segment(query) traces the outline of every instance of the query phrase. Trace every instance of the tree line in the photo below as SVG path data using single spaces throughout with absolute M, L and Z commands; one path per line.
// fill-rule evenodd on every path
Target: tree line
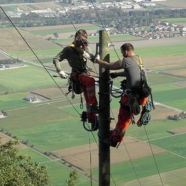
M 149 11 L 131 11 L 125 12 L 117 8 L 110 8 L 102 11 L 98 11 L 99 15 L 98 17 L 96 13 L 94 10 L 82 10 L 72 11 L 68 13 L 70 17 L 74 24 L 85 23 L 92 23 L 98 25 L 102 25 L 102 24 L 106 27 L 111 27 L 113 26 L 119 29 L 128 28 L 133 28 L 139 26 L 148 26 L 152 23 L 157 23 L 159 19 L 172 18 L 185 18 L 186 16 L 186 9 L 160 9 Z M 65 15 L 59 15 L 54 18 L 55 17 L 42 17 L 39 15 L 35 13 L 31 13 L 27 15 L 23 14 L 20 18 L 12 18 L 12 19 L 16 26 L 23 27 L 46 26 L 71 24 L 71 22 L 67 16 Z M 0 15 L 0 21 L 2 21 L 1 25 L 9 23 L 7 21 L 3 23 L 4 19 L 5 21 L 6 19 L 1 12 Z M 100 16 L 101 20 L 99 18 Z
M 18 149 L 15 148 L 15 145 L 19 145 L 19 141 L 9 141 L 3 144 L 1 142 L 1 137 L 0 140 L 0 185 L 3 186 L 46 186 L 51 185 L 51 181 L 48 174 L 46 166 L 41 166 L 38 162 L 34 162 L 30 156 L 24 156 L 19 154 Z M 70 172 L 69 177 L 66 181 L 66 186 L 74 186 L 76 185 L 78 180 L 78 176 L 77 172 L 74 170 Z M 1 129 L 0 132 L 4 132 L 4 129 Z
M 11 64 L 22 63 L 22 61 L 18 59 L 12 58 L 13 59 L 8 59 L 0 60 L 0 65 Z

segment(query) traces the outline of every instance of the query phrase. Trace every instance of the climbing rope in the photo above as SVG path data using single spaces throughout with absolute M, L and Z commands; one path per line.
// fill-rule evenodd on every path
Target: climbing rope
M 147 130 L 146 131 L 146 126 L 144 126 L 144 128 L 147 138 L 151 152 L 153 157 L 156 168 L 160 179 L 161 184 L 164 186 L 163 180 L 160 173 L 156 159 L 153 151 L 152 146 L 150 142 L 150 141 Z

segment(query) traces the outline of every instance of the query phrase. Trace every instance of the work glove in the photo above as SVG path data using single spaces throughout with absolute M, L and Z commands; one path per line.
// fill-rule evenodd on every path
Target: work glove
M 69 76 L 63 71 L 60 71 L 59 74 L 61 78 L 65 79 Z
M 118 74 L 115 72 L 111 73 L 110 72 L 110 77 L 113 79 L 118 77 Z
M 100 60 L 100 56 L 101 55 L 97 54 L 96 55 L 94 58 L 94 59 L 93 63 L 97 63 L 97 60 Z
M 92 60 L 95 56 L 92 54 L 88 53 L 85 51 L 84 50 L 83 57 L 85 57 L 87 59 Z

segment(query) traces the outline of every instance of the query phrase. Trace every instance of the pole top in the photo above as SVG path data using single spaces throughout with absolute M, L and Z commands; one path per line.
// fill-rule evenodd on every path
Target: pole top
M 98 32 L 105 31 L 110 31 L 110 28 L 102 28 L 98 30 Z

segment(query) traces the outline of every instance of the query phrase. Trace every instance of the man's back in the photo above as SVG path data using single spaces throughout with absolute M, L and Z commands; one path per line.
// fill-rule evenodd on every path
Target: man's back
M 129 89 L 134 89 L 139 87 L 141 82 L 140 73 L 140 69 L 135 60 L 130 57 L 126 57 L 128 58 L 124 58 L 123 63 L 123 67 L 126 73 L 126 80 L 127 80 L 126 84 L 126 88 Z M 136 55 L 132 57 L 134 58 L 138 61 L 140 61 L 139 57 Z

